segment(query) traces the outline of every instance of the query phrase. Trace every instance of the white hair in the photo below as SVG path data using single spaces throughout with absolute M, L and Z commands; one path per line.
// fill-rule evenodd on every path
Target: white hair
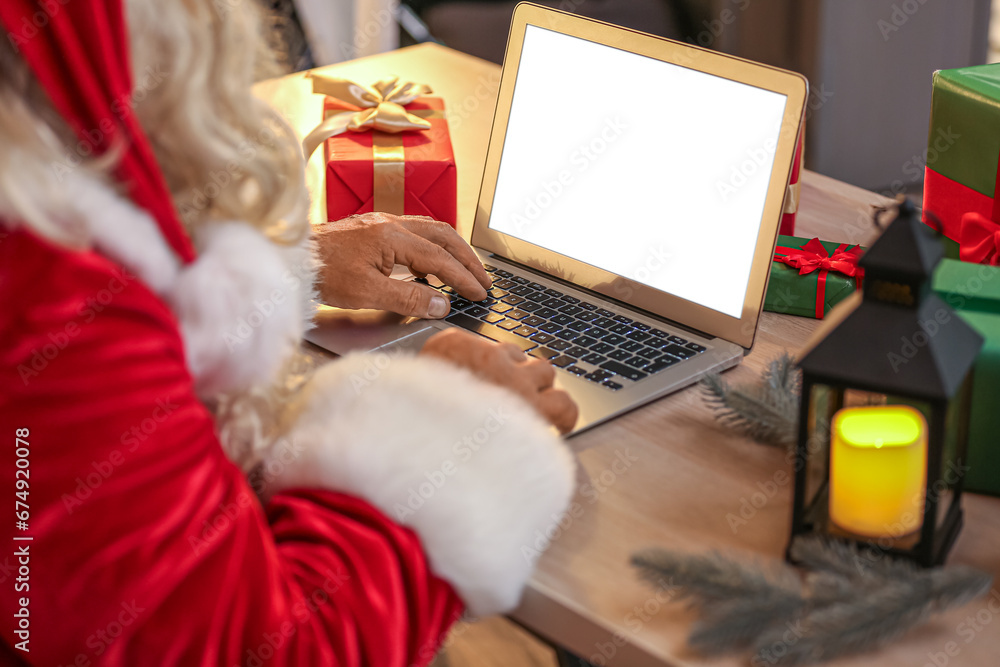
M 132 105 L 151 143 L 180 216 L 189 232 L 212 221 L 242 220 L 262 230 L 276 243 L 297 243 L 308 233 L 307 198 L 301 152 L 292 129 L 265 103 L 252 95 L 250 87 L 266 58 L 257 6 L 250 0 L 126 0 L 134 85 L 130 99 L 119 102 Z M 25 224 L 54 241 L 75 247 L 88 246 L 85 227 L 77 220 L 60 184 L 68 170 L 108 181 L 118 153 L 114 149 L 96 160 L 70 131 L 9 41 L 0 39 L 0 175 L 0 214 L 11 224 Z

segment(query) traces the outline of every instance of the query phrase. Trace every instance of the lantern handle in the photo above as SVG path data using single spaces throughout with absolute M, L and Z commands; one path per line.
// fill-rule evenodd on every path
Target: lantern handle
M 895 197 L 895 203 L 889 206 L 872 205 L 872 220 L 874 225 L 880 232 L 884 231 L 892 221 L 900 217 L 917 213 L 917 208 L 913 201 L 904 195 L 900 194 Z M 934 231 L 935 235 L 939 240 L 943 235 L 941 219 L 931 211 L 922 210 L 926 225 Z M 890 220 L 883 222 L 884 214 L 891 210 L 895 210 L 896 215 Z

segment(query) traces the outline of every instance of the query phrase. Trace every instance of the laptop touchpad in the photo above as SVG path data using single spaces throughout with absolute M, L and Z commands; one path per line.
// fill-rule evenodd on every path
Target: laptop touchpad
M 391 345 L 407 349 L 419 350 L 425 340 L 438 330 L 428 322 L 381 311 L 367 310 L 344 310 L 321 306 L 315 317 L 316 326 L 303 336 L 306 340 L 340 356 L 355 351 L 369 351 Z

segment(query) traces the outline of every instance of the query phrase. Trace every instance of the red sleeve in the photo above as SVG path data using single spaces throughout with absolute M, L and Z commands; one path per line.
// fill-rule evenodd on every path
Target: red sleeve
M 16 429 L 27 429 L 29 528 L 20 531 L 9 512 L 0 527 L 5 543 L 30 553 L 24 591 L 14 593 L 14 576 L 3 582 L 1 635 L 7 651 L 35 664 L 290 665 L 426 665 L 462 606 L 448 584 L 431 574 L 417 537 L 360 499 L 329 492 L 307 491 L 279 494 L 263 509 L 240 470 L 227 460 L 217 440 L 212 419 L 194 395 L 177 326 L 168 308 L 137 279 L 95 254 L 62 250 L 21 231 L 0 241 L 0 442 L 4 442 L 0 485 L 9 507 L 15 492 Z M 22 641 L 12 620 L 22 605 L 27 598 L 29 654 L 10 649 Z

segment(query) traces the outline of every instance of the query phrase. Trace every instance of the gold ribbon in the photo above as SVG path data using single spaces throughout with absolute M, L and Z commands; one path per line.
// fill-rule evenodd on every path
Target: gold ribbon
M 404 214 L 405 172 L 405 156 L 402 139 L 398 133 L 416 130 L 422 131 L 431 128 L 428 117 L 442 117 L 441 113 L 434 110 L 407 111 L 404 107 L 419 97 L 433 92 L 428 85 L 400 81 L 396 78 L 380 81 L 370 87 L 320 73 L 312 73 L 313 93 L 329 96 L 362 109 L 355 111 L 333 112 L 303 140 L 303 148 L 307 159 L 326 139 L 348 132 L 376 131 L 373 135 L 374 180 L 373 187 L 373 209 L 400 215 Z
M 801 191 L 801 183 L 803 175 L 805 155 L 805 148 L 804 137 L 800 138 L 803 143 L 800 155 L 799 168 L 799 180 L 795 183 L 790 183 L 787 188 L 783 211 L 784 214 L 793 214 L 797 213 L 800 201 Z
M 788 214 L 796 213 L 799 205 L 801 190 L 801 182 L 796 182 L 796 183 L 788 185 L 784 204 L 783 213 Z

